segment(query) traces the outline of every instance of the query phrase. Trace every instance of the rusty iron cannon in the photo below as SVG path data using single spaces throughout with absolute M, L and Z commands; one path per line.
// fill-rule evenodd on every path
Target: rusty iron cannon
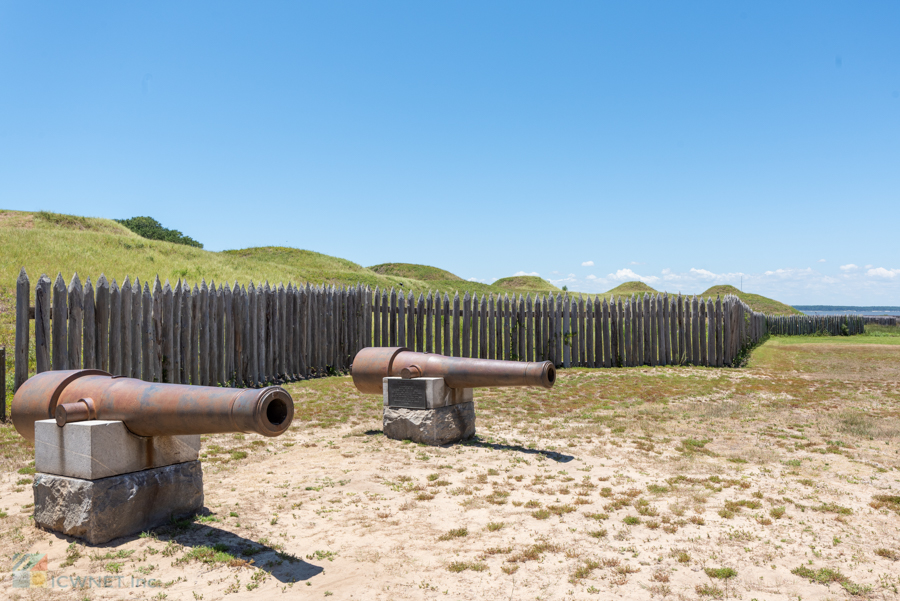
M 383 379 L 389 377 L 400 377 L 405 379 L 424 378 L 443 378 L 447 387 L 455 389 L 469 389 L 483 387 L 535 387 L 552 388 L 556 378 L 556 369 L 550 361 L 527 362 L 451 357 L 436 354 L 413 352 L 403 347 L 368 347 L 358 352 L 351 367 L 351 375 L 358 390 L 367 394 L 383 394 Z
M 35 438 L 35 421 L 55 418 L 58 425 L 87 420 L 115 420 L 123 422 L 129 431 L 136 435 L 145 437 L 242 432 L 274 437 L 284 433 L 292 422 L 294 409 L 292 398 L 282 387 L 272 386 L 261 389 L 242 389 L 155 383 L 110 374 L 99 370 L 45 371 L 28 379 L 15 394 L 11 409 L 13 425 L 22 436 L 33 442 Z

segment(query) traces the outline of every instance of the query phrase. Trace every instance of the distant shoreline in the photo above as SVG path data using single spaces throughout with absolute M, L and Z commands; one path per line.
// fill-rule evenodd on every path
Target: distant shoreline
M 850 313 L 868 315 L 879 315 L 894 316 L 900 314 L 900 306 L 847 306 L 825 305 L 793 305 L 794 308 L 806 314 L 839 314 Z

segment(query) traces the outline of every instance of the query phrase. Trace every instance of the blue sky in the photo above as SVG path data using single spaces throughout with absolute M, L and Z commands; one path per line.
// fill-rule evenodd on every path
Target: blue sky
M 659 289 L 697 293 L 716 283 L 743 283 L 745 289 L 792 303 L 900 304 L 900 34 L 900 4 L 893 2 L 641 2 L 474 2 L 44 3 L 0 1 L 0 207 L 114 217 L 148 215 L 203 242 L 210 251 L 271 244 L 306 248 L 370 265 L 385 262 L 428 263 L 480 281 L 531 272 L 574 290 L 603 291 L 628 279 L 642 279 Z

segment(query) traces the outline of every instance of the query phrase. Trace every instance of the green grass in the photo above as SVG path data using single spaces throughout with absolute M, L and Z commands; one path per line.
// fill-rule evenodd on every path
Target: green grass
M 378 274 L 394 276 L 400 278 L 423 281 L 450 281 L 465 282 L 464 279 L 450 272 L 434 267 L 422 265 L 403 263 L 385 263 L 369 267 L 370 270 Z
M 710 288 L 702 293 L 703 298 L 720 296 L 733 295 L 738 297 L 750 306 L 753 310 L 770 315 L 802 315 L 802 312 L 788 305 L 760 295 L 742 292 L 738 288 L 728 285 L 718 285 Z
M 792 574 L 805 578 L 815 583 L 824 584 L 837 583 L 852 595 L 865 595 L 871 591 L 870 586 L 860 585 L 853 582 L 838 570 L 829 568 L 821 568 L 817 570 L 811 569 L 805 566 L 800 566 L 791 571 Z
M 634 294 L 653 293 L 657 292 L 655 289 L 644 283 L 639 281 L 629 281 L 631 282 L 626 282 L 604 293 L 603 296 L 620 296 L 625 297 Z
M 213 565 L 222 563 L 229 564 L 235 561 L 236 557 L 228 552 L 228 546 L 220 543 L 212 546 L 198 546 L 185 553 L 176 563 L 185 563 L 193 561 L 197 561 L 209 565 Z
M 559 292 L 560 289 L 541 278 L 536 276 L 513 276 L 511 277 L 501 278 L 495 281 L 492 286 L 520 291 L 543 292 Z

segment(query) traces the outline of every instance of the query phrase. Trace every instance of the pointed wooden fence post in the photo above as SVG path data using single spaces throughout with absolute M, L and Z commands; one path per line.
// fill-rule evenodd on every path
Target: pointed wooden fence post
M 48 275 L 42 274 L 35 288 L 35 340 L 36 362 L 36 373 L 42 373 L 52 369 L 51 354 L 51 308 L 52 284 Z M 28 335 L 27 321 L 25 321 L 24 336 Z M 20 375 L 16 375 L 16 388 L 21 382 L 17 381 Z M 19 344 L 16 348 L 16 358 L 20 357 L 18 353 Z M 96 358 L 96 350 L 92 348 L 92 353 Z M 24 375 L 27 379 L 27 362 Z M 17 326 L 17 337 L 21 335 Z M 18 366 L 15 374 L 20 374 Z M 17 307 L 19 302 L 17 293 Z M 27 361 L 27 352 L 25 357 Z M 25 303 L 27 309 L 27 301 Z
M 16 327 L 14 355 L 15 364 L 13 389 L 14 393 L 28 378 L 29 367 L 28 363 L 30 342 L 29 338 L 30 330 L 29 326 L 30 298 L 30 281 L 23 266 L 20 271 L 16 284 Z M 5 352 L 4 350 L 3 363 L 3 370 L 2 391 L 4 407 L 4 419 L 5 415 L 6 382 L 5 377 Z
M 452 351 L 454 357 L 460 357 L 460 337 L 461 333 L 460 328 L 460 298 L 457 290 L 453 299 L 452 316 Z
M 82 326 L 83 330 L 82 341 L 82 362 L 84 369 L 96 369 L 96 354 L 95 350 L 96 344 L 96 324 L 94 290 L 89 276 L 83 287 L 83 317 Z M 37 320 L 36 322 L 36 335 L 37 333 Z M 137 298 L 141 297 L 138 293 Z
M 53 287 L 52 316 L 52 366 L 54 370 L 68 370 L 67 345 L 67 299 L 66 286 L 59 272 Z
M 71 280 L 67 291 L 69 308 L 67 330 L 67 353 L 69 369 L 81 369 L 82 326 L 83 314 L 83 289 L 76 271 Z
M 145 282 L 143 288 L 141 306 L 141 379 L 148 382 L 153 382 L 153 361 L 152 356 L 154 351 L 152 313 L 152 299 L 149 287 L 149 283 Z M 97 298 L 98 302 L 97 314 L 99 324 L 101 282 L 98 280 Z M 98 342 L 99 340 L 99 329 L 98 331 Z

